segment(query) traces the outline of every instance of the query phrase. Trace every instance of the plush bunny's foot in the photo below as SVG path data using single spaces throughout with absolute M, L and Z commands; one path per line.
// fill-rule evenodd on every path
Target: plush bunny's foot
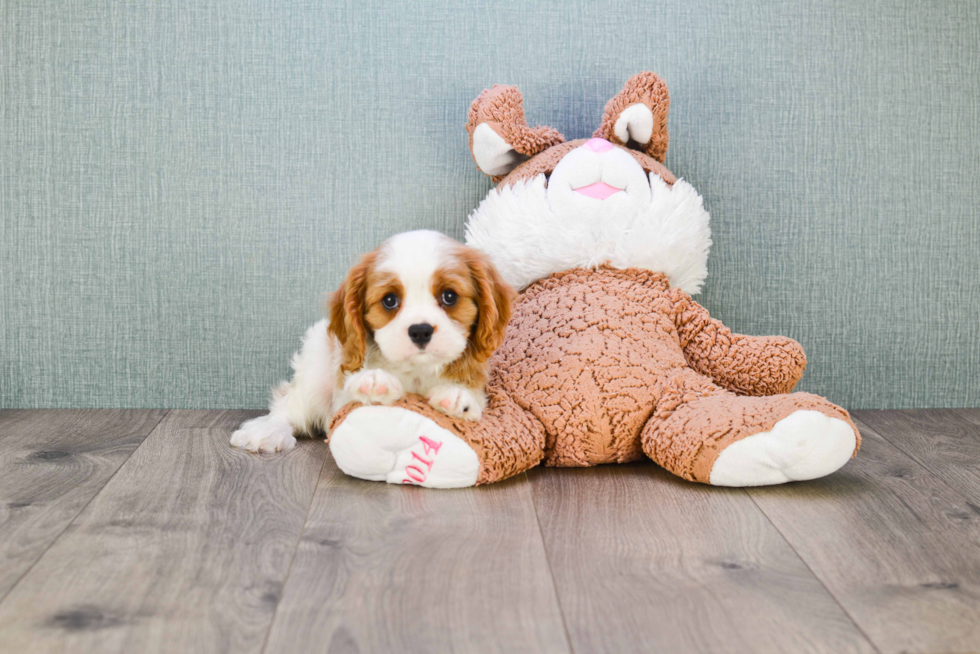
M 329 447 L 339 468 L 346 474 L 367 480 L 401 484 L 412 484 L 432 488 L 456 488 L 476 485 L 480 465 L 476 452 L 460 438 L 421 414 L 398 407 L 366 406 L 352 410 L 330 434 Z
M 771 430 L 754 434 L 732 443 L 719 454 L 711 470 L 710 481 L 711 485 L 737 487 L 771 485 L 823 477 L 839 469 L 851 458 L 856 446 L 856 436 L 853 428 L 845 421 L 814 410 L 799 410 L 775 423 Z
M 694 372 L 682 372 L 672 379 L 654 414 L 645 426 L 641 437 L 644 452 L 657 463 L 678 476 L 701 483 L 735 487 L 769 485 L 819 478 L 837 471 L 855 454 L 860 444 L 860 436 L 845 410 L 818 396 L 807 393 L 794 393 L 765 396 L 741 396 L 704 382 Z

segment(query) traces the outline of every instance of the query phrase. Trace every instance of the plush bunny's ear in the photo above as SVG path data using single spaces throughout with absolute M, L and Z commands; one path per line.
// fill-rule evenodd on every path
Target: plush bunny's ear
M 554 129 L 542 126 L 530 128 L 525 119 L 522 94 L 515 86 L 494 85 L 491 89 L 485 90 L 473 101 L 469 113 L 467 127 L 471 152 L 480 170 L 498 180 L 522 162 L 534 155 L 554 145 L 564 142 L 564 137 Z
M 663 164 L 665 159 L 669 138 L 667 127 L 667 118 L 669 107 L 669 94 L 666 84 L 655 73 L 644 72 L 633 76 L 627 81 L 622 90 L 606 104 L 602 122 L 593 136 L 621 145 L 632 145 Z
M 530 157 L 526 155 L 519 154 L 500 134 L 490 123 L 485 122 L 476 126 L 471 135 L 471 151 L 479 169 L 488 175 L 495 176 L 505 175 L 518 165 Z

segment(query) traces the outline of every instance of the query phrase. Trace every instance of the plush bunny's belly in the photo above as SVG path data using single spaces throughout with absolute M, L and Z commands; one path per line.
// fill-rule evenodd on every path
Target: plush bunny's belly
M 574 467 L 641 459 L 640 433 L 661 395 L 663 380 L 687 365 L 672 318 L 668 282 L 664 275 L 637 269 L 620 270 L 604 267 L 597 270 L 577 269 L 556 274 L 529 286 L 523 293 L 509 325 L 506 343 L 495 355 L 493 367 L 500 373 L 493 382 L 502 383 L 516 402 L 539 419 L 546 433 L 545 465 Z

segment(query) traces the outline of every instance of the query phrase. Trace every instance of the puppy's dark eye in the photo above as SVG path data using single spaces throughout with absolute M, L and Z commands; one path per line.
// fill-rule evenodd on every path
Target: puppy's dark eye
M 458 295 L 452 290 L 447 289 L 442 292 L 441 297 L 441 301 L 444 306 L 451 306 L 455 305 L 458 299 Z
M 389 293 L 382 298 L 381 303 L 383 307 L 387 310 L 393 310 L 398 307 L 399 303 L 399 297 L 394 293 Z

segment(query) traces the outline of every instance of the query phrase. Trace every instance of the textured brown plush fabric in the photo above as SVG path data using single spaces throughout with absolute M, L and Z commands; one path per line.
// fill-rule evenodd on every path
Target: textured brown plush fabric
M 655 173 L 671 186 L 677 179 L 663 164 L 668 144 L 666 121 L 669 101 L 666 84 L 653 73 L 639 73 L 628 80 L 622 91 L 607 103 L 602 121 L 594 136 L 604 138 L 626 150 L 647 173 Z M 529 158 L 506 175 L 491 177 L 495 184 L 506 185 L 542 174 L 550 175 L 561 158 L 571 150 L 585 143 L 589 139 L 579 139 L 568 143 L 557 130 L 546 126 L 529 127 L 525 117 L 522 94 L 516 86 L 495 85 L 485 90 L 471 104 L 466 127 L 469 137 L 469 146 L 472 154 L 474 131 L 479 124 L 486 123 L 521 155 Z M 615 136 L 614 125 L 622 110 L 637 102 L 644 102 L 652 110 L 655 121 L 653 136 L 643 151 L 632 149 Z
M 713 380 L 722 387 L 742 395 L 769 395 L 791 392 L 801 377 L 806 366 L 806 357 L 800 344 L 788 338 L 779 336 L 746 336 L 733 333 L 719 321 L 711 318 L 707 311 L 679 289 L 672 289 L 671 294 L 681 345 L 692 368 Z
M 589 139 L 579 139 L 550 147 L 531 159 L 520 164 L 505 176 L 493 179 L 498 182 L 498 187 L 510 185 L 518 181 L 531 179 L 540 174 L 550 175 L 561 159 L 570 151 L 584 144 Z M 635 159 L 647 174 L 654 172 L 669 185 L 673 185 L 676 181 L 676 176 L 665 167 L 662 163 L 639 151 L 620 146 Z
M 543 458 L 544 446 L 544 432 L 540 423 L 527 413 L 502 389 L 500 370 L 493 368 L 487 388 L 488 403 L 483 418 L 477 423 L 456 419 L 432 408 L 421 396 L 410 394 L 398 402 L 394 406 L 414 411 L 431 419 L 440 426 L 455 433 L 474 449 L 481 463 L 477 484 L 481 485 L 509 478 L 539 464 Z M 351 411 L 362 406 L 358 403 L 349 403 L 336 413 L 330 424 L 330 432 L 344 420 Z M 494 417 L 487 420 L 488 414 Z
M 454 420 L 428 406 L 422 398 L 410 396 L 397 405 L 424 414 L 465 441 L 475 450 L 481 463 L 478 485 L 513 476 L 541 462 L 551 466 L 586 466 L 639 459 L 646 455 L 674 474 L 707 484 L 717 456 L 729 445 L 748 436 L 771 430 L 775 423 L 798 410 L 812 410 L 846 421 L 854 430 L 858 448 L 861 438 L 846 412 L 823 398 L 803 393 L 790 394 L 805 369 L 806 359 L 801 346 L 790 338 L 735 335 L 680 289 L 670 287 L 665 275 L 644 270 L 601 267 L 596 270 L 575 269 L 556 274 L 528 285 L 515 305 L 504 342 L 490 360 L 487 406 L 479 423 Z M 669 97 L 666 85 L 653 72 L 633 76 L 608 104 L 596 134 L 629 152 L 647 173 L 655 173 L 671 186 L 677 179 L 663 165 L 668 143 L 667 120 Z M 472 151 L 473 130 L 485 121 L 521 154 L 532 157 L 504 176 L 495 178 L 498 188 L 552 172 L 566 154 L 587 140 L 567 142 L 554 129 L 526 127 L 520 92 L 514 87 L 495 86 L 473 101 L 467 126 Z M 653 136 L 642 152 L 617 138 L 613 129 L 623 110 L 640 101 L 650 108 L 654 117 Z M 344 419 L 354 405 L 347 406 L 332 420 L 331 429 Z
M 669 140 L 667 125 L 667 118 L 670 104 L 668 88 L 665 82 L 652 72 L 641 72 L 628 80 L 621 91 L 606 104 L 600 126 L 594 133 L 594 137 L 603 138 L 615 144 L 626 145 L 614 132 L 615 123 L 624 109 L 634 104 L 642 103 L 651 109 L 654 118 L 653 133 L 650 141 L 642 146 L 645 153 L 662 163 L 664 163 Z
M 469 146 L 472 153 L 474 131 L 479 124 L 486 123 L 496 132 L 519 154 L 530 157 L 566 140 L 557 130 L 544 126 L 530 128 L 525 119 L 522 94 L 516 86 L 495 85 L 490 89 L 485 90 L 471 103 L 466 128 L 469 135 Z M 492 176 L 495 182 L 499 181 L 500 176 Z
M 645 454 L 669 471 L 690 480 L 708 483 L 714 460 L 726 446 L 746 436 L 771 429 L 776 422 L 798 409 L 812 409 L 850 422 L 846 412 L 821 398 L 807 394 L 762 395 L 791 390 L 805 364 L 800 346 L 787 338 L 751 337 L 733 334 L 683 293 L 670 287 L 665 275 L 644 270 L 603 267 L 596 270 L 577 269 L 555 274 L 526 288 L 516 304 L 503 346 L 492 356 L 487 407 L 479 423 L 454 420 L 434 410 L 417 397 L 406 398 L 399 405 L 424 414 L 472 445 L 481 462 L 478 484 L 508 478 L 544 461 L 546 465 L 570 467 L 637 460 Z M 334 418 L 331 428 L 346 417 L 348 406 Z M 724 387 L 763 397 L 743 397 Z
M 712 466 L 723 449 L 742 438 L 770 430 L 776 422 L 798 410 L 814 410 L 845 421 L 854 429 L 859 447 L 860 435 L 845 411 L 821 397 L 806 393 L 798 393 L 756 397 L 739 396 L 712 383 L 709 379 L 689 369 L 680 371 L 667 379 L 653 415 L 644 428 L 641 436 L 643 451 L 652 459 L 671 472 L 688 480 L 709 483 Z

